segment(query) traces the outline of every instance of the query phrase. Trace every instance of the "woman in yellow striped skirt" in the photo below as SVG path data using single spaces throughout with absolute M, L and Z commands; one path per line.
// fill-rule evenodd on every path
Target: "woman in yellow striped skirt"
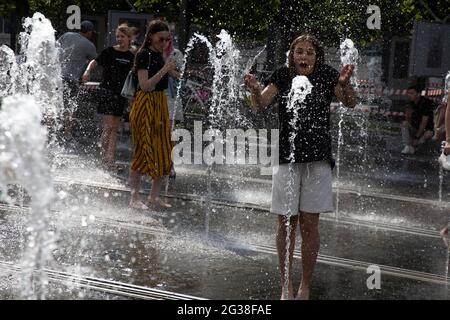
M 130 114 L 130 123 L 132 131 L 134 149 L 130 175 L 131 193 L 130 207 L 138 209 L 148 209 L 148 204 L 155 204 L 161 207 L 167 208 L 172 206 L 159 198 L 163 176 L 169 176 L 172 169 L 172 163 L 171 154 L 173 145 L 171 139 L 171 131 L 167 101 L 166 90 L 168 86 L 168 75 L 179 79 L 180 75 L 175 69 L 175 59 L 163 60 L 162 53 L 167 46 L 170 39 L 169 27 L 164 21 L 154 20 L 149 24 L 144 43 L 136 54 L 134 68 L 139 80 L 139 88 L 134 98 Z M 152 177 L 152 187 L 147 204 L 142 203 L 139 196 L 140 183 L 142 173 Z

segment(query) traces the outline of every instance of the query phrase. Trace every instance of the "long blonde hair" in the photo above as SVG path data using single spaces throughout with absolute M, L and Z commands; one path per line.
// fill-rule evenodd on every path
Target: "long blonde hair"
M 128 44 L 129 48 L 131 46 L 132 36 L 132 30 L 128 25 L 127 23 L 122 23 L 116 28 L 116 32 L 118 31 L 124 34 L 129 38 L 129 42 Z

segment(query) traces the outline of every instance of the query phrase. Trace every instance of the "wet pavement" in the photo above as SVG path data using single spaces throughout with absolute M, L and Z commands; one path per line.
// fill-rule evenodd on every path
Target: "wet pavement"
M 272 176 L 260 175 L 260 167 L 253 165 L 215 166 L 211 173 L 205 165 L 181 165 L 176 167 L 177 179 L 168 184 L 167 195 L 174 205 L 172 209 L 140 211 L 128 208 L 129 194 L 127 179 L 130 156 L 130 136 L 125 134 L 119 141 L 117 156 L 122 171 L 111 174 L 100 169 L 97 159 L 99 150 L 94 146 L 61 151 L 53 160 L 55 189 L 60 198 L 52 206 L 50 230 L 55 232 L 56 246 L 46 268 L 49 280 L 47 298 L 55 299 L 278 299 L 281 294 L 275 240 L 276 216 L 269 213 Z M 320 223 L 321 247 L 311 294 L 311 299 L 449 299 L 448 280 L 448 250 L 438 232 L 449 221 L 450 193 L 447 174 L 440 175 L 436 159 L 439 154 L 431 144 L 414 156 L 402 156 L 399 133 L 368 131 L 367 145 L 358 127 L 354 130 L 344 130 L 344 145 L 334 150 L 340 161 L 339 176 L 334 179 L 335 200 L 339 210 L 334 213 L 322 214 Z M 25 197 L 14 204 L 0 204 L 0 299 L 15 299 L 19 297 L 20 263 L 25 243 L 29 200 Z M 368 290 L 366 282 L 370 275 L 366 269 L 373 264 L 381 268 L 381 289 Z M 297 244 L 294 267 L 294 280 L 297 286 L 300 279 L 300 252 Z M 148 193 L 151 182 L 144 178 L 143 200 Z

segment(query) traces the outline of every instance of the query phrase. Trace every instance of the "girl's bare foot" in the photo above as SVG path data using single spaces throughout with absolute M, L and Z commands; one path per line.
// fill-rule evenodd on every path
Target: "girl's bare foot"
M 443 228 L 440 232 L 440 235 L 443 237 L 447 237 L 448 235 L 449 228 L 447 227 Z
M 280 300 L 294 300 L 294 298 L 293 294 L 289 294 L 286 298 L 284 294 L 282 294 Z
M 144 210 L 148 210 L 150 208 L 142 202 L 138 200 L 137 201 L 133 201 L 133 200 L 131 201 L 130 202 L 129 206 L 134 209 Z
M 151 205 L 156 205 L 162 208 L 170 208 L 173 206 L 170 204 L 165 202 L 161 199 L 160 198 L 157 198 L 153 199 L 148 199 L 148 204 Z
M 440 232 L 440 234 L 443 240 L 446 247 L 449 247 L 448 230 L 450 229 L 447 227 L 443 228 Z
M 309 296 L 310 292 L 309 288 L 301 288 L 303 289 L 299 289 L 298 293 L 295 299 L 296 300 L 309 300 Z
M 291 287 L 288 291 L 289 292 L 284 292 L 286 291 L 283 287 L 282 290 L 282 292 L 280 300 L 294 300 L 293 290 Z

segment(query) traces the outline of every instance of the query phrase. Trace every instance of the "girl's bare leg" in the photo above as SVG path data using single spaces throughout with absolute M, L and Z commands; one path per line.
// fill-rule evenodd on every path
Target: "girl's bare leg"
M 299 219 L 300 227 L 302 238 L 301 252 L 302 258 L 302 275 L 301 282 L 296 299 L 301 300 L 308 300 L 309 298 L 310 287 L 314 269 L 316 264 L 318 254 L 320 246 L 320 239 L 318 226 L 319 224 L 319 214 L 301 212 Z
M 292 216 L 289 218 L 286 216 L 278 215 L 278 225 L 276 238 L 279 263 L 279 267 L 281 276 L 282 291 L 281 300 L 292 300 L 294 297 L 293 291 L 292 276 L 292 266 L 293 256 L 295 245 L 296 228 L 298 221 L 298 216 Z M 286 288 L 286 255 L 287 237 L 289 231 L 289 239 L 290 243 L 289 250 L 289 265 L 287 275 L 288 273 L 288 288 Z M 289 227 L 286 226 L 289 222 Z
M 141 173 L 130 170 L 130 180 L 131 194 L 130 207 L 137 209 L 148 209 L 148 207 L 140 200 L 139 193 L 141 181 Z
M 106 166 L 110 168 L 114 165 L 115 161 L 115 156 L 117 137 L 117 130 L 119 126 L 120 122 L 120 117 L 108 115 L 104 116 L 104 134 L 102 134 L 102 142 L 103 162 Z
M 149 203 L 155 204 L 159 206 L 165 208 L 169 208 L 173 206 L 166 202 L 165 202 L 160 198 L 160 194 L 162 183 L 163 178 L 161 177 L 153 177 L 152 180 L 152 188 L 148 200 Z

